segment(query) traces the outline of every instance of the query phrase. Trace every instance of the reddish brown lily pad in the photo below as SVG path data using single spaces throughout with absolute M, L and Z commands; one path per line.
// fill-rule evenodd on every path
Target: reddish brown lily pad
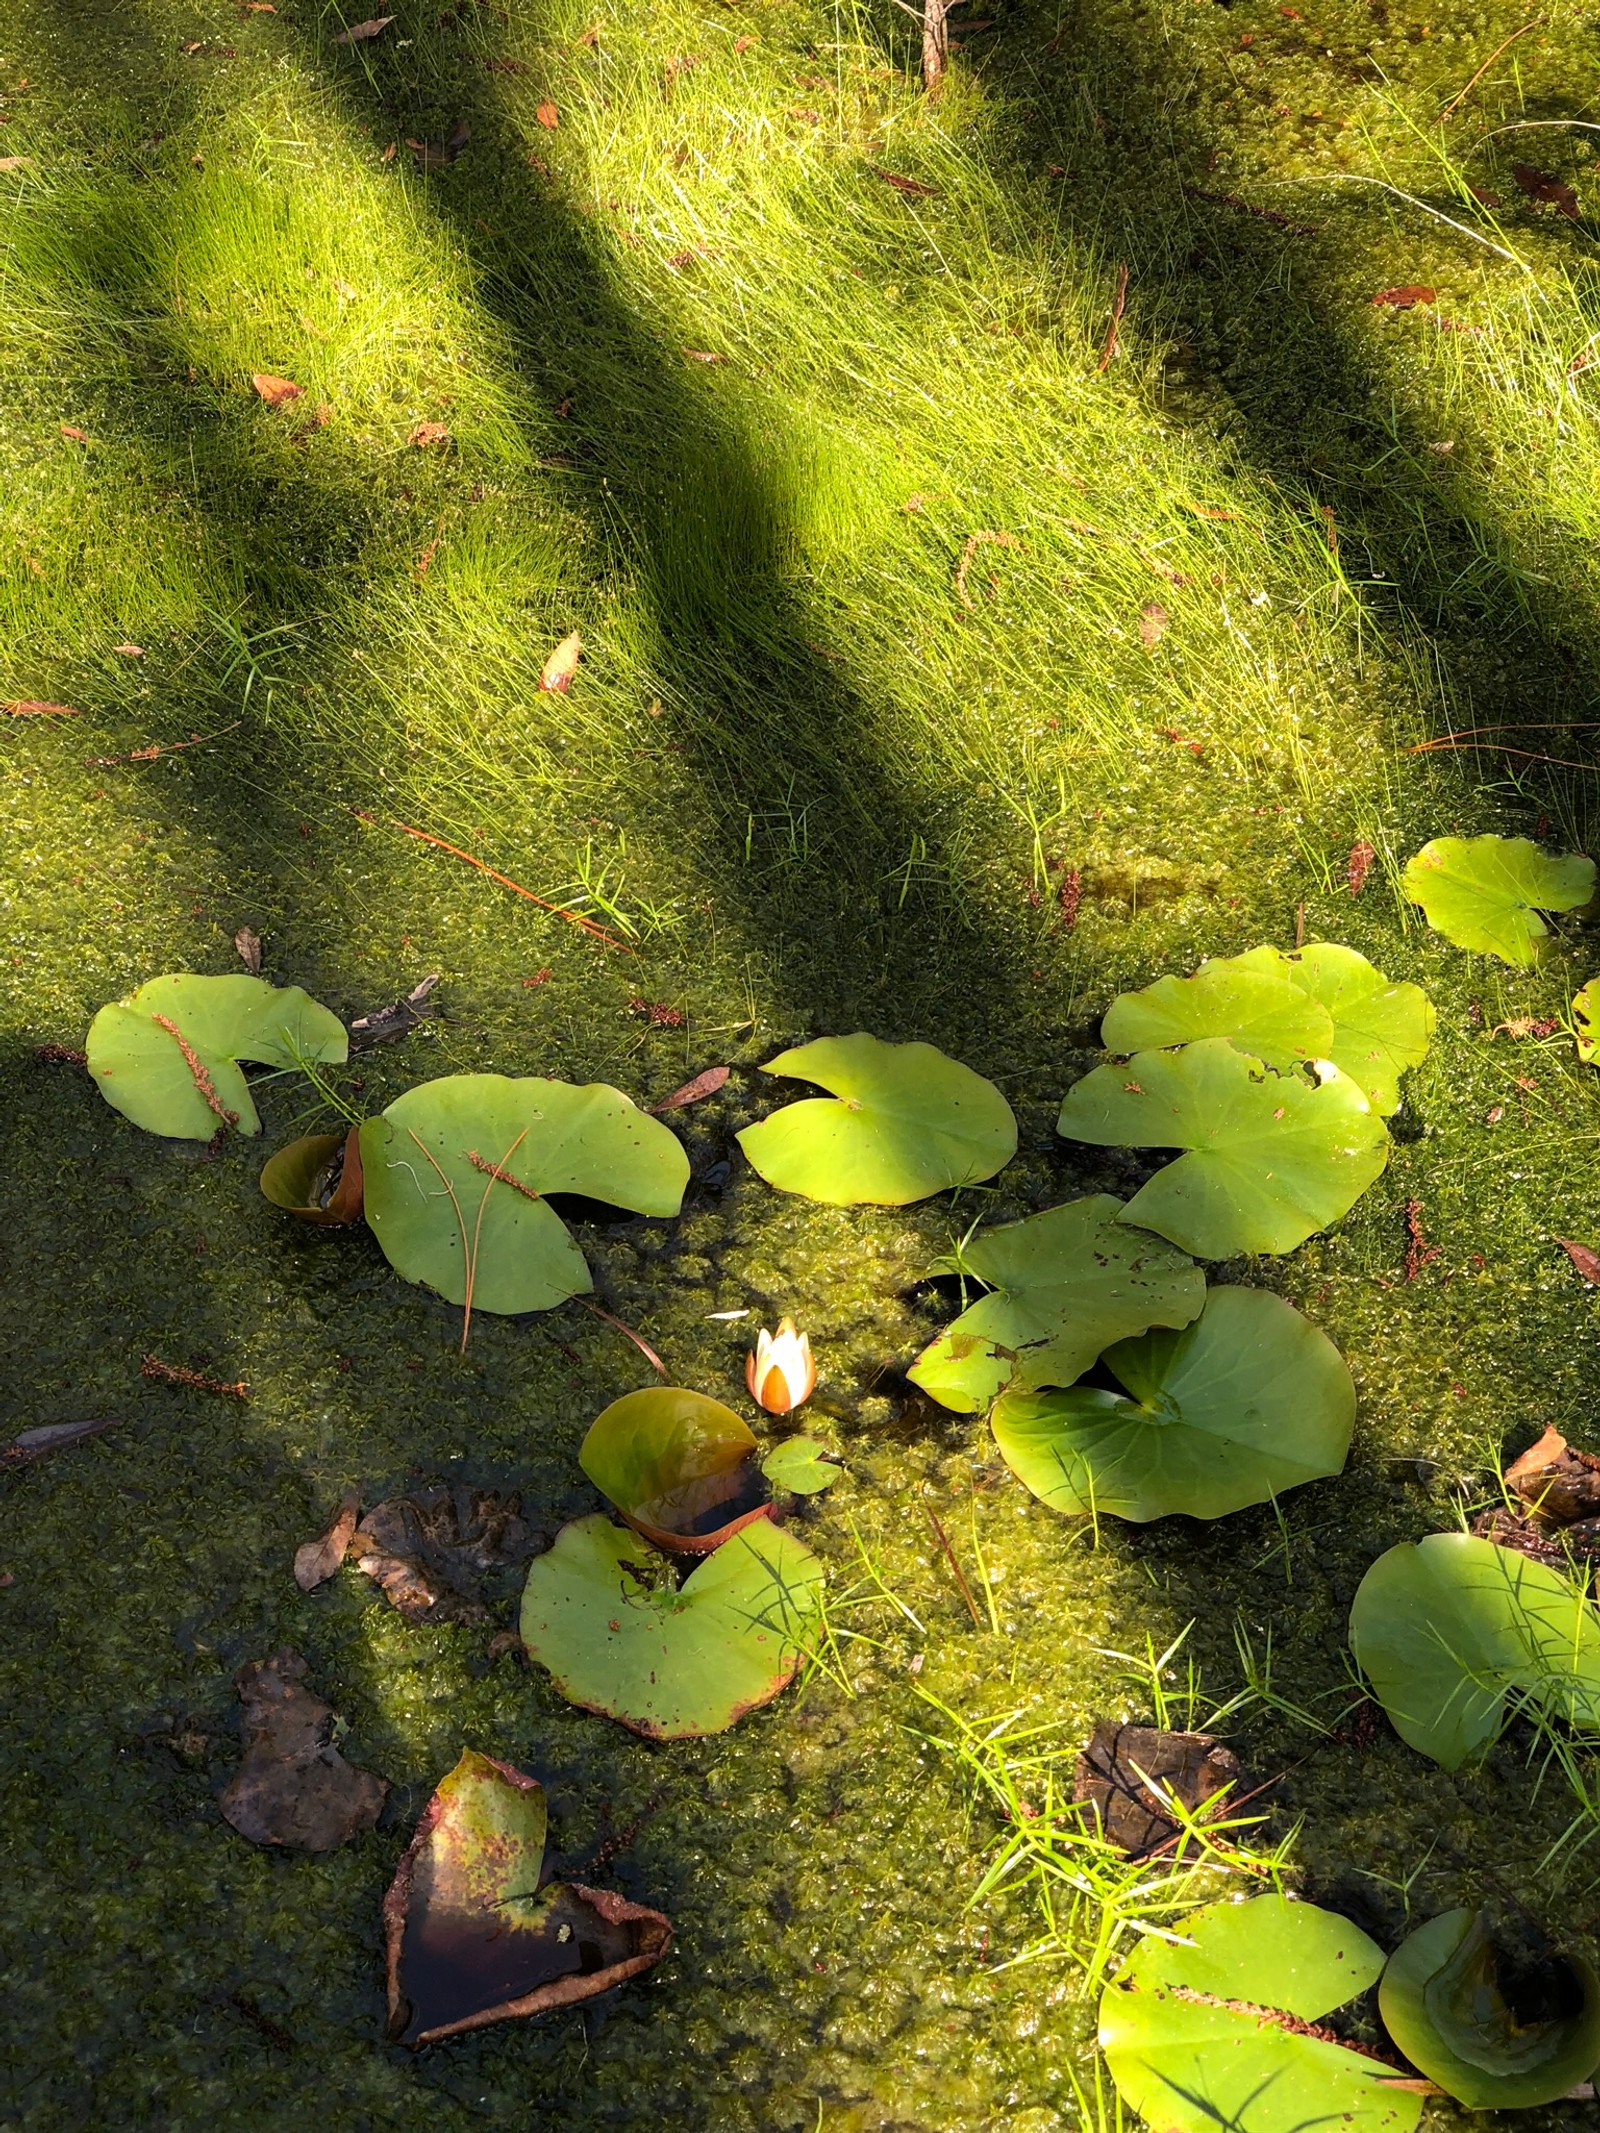
M 234 1680 L 242 1705 L 247 1754 L 218 1803 L 225 1819 L 252 1842 L 313 1852 L 329 1851 L 375 1824 L 388 1789 L 387 1780 L 347 1762 L 332 1744 L 334 1714 L 330 1706 L 305 1686 L 309 1666 L 300 1654 L 286 1650 L 240 1668 Z
M 1101 1720 L 1078 1760 L 1074 1798 L 1089 1808 L 1103 1835 L 1133 1858 L 1142 1857 L 1179 1836 L 1181 1826 L 1166 1802 L 1174 1800 L 1192 1814 L 1231 1788 L 1235 1797 L 1243 1784 L 1243 1772 L 1234 1752 L 1210 1736 Z
M 350 1543 L 358 1568 L 377 1582 L 392 1606 L 411 1622 L 483 1623 L 491 1618 L 480 1591 L 490 1571 L 527 1562 L 542 1538 L 521 1515 L 519 1492 L 504 1495 L 463 1486 L 435 1486 L 381 1503 L 367 1512 Z
M 574 1883 L 540 1886 L 546 1835 L 545 1794 L 536 1780 L 469 1747 L 433 1794 L 384 1900 L 389 2036 L 414 2048 L 499 2021 L 546 2012 L 588 2000 L 652 1968 L 669 1949 L 673 1928 L 665 1914 Z
M 756 1462 L 757 1440 L 738 1415 L 710 1397 L 687 1388 L 663 1385 L 629 1393 L 608 1406 L 590 1427 L 578 1454 L 584 1471 L 634 1529 L 659 1547 L 688 1554 L 708 1554 L 745 1526 L 771 1514 L 770 1490 Z
M 276 1152 L 263 1168 L 259 1183 L 264 1197 L 305 1221 L 323 1225 L 349 1226 L 362 1220 L 364 1185 L 357 1127 L 345 1133 L 304 1136 Z

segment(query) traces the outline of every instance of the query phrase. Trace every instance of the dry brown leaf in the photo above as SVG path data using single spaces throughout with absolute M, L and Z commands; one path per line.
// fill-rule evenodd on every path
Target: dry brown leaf
M 67 717 L 80 715 L 76 708 L 52 701 L 35 700 L 0 701 L 0 712 L 15 717 Z
M 726 356 L 720 353 L 688 349 L 684 349 L 683 353 L 688 360 L 708 364 L 720 364 L 727 360 Z
M 412 149 L 419 170 L 426 174 L 452 165 L 464 150 L 471 138 L 470 123 L 463 118 L 442 145 L 408 138 L 406 145 Z
M 730 1068 L 724 1064 L 707 1069 L 649 1108 L 655 1114 L 691 1105 L 715 1093 L 723 1087 L 729 1077 Z
M 1567 1253 L 1574 1266 L 1587 1283 L 1600 1285 L 1600 1253 L 1574 1240 L 1558 1237 L 1557 1241 Z
M 1157 645 L 1166 634 L 1170 621 L 1169 613 L 1161 603 L 1153 600 L 1148 602 L 1141 608 L 1139 618 L 1139 634 L 1142 645 L 1149 650 Z
M 734 46 L 735 55 L 740 56 L 757 42 L 758 38 L 752 35 L 745 35 L 736 39 Z
M 76 426 L 63 422 L 59 425 L 60 433 L 63 437 L 71 440 L 85 443 L 89 441 L 88 435 L 84 430 Z
M 548 130 L 555 130 L 559 124 L 559 111 L 557 105 L 549 100 L 544 100 L 537 106 L 535 114 L 538 123 Z
M 1077 1762 L 1074 1798 L 1087 1806 L 1107 1839 L 1135 1859 L 1169 1843 L 1181 1828 L 1168 1803 L 1175 1799 L 1196 1816 L 1213 1799 L 1221 1806 L 1238 1796 L 1244 1775 L 1234 1752 L 1210 1736 L 1101 1720 Z
M 600 39 L 600 26 L 596 23 L 578 37 L 576 41 L 579 45 L 592 50 L 597 47 Z
M 1568 1450 L 1568 1443 L 1563 1434 L 1553 1425 L 1547 1425 L 1539 1440 L 1505 1469 L 1504 1478 L 1508 1484 L 1514 1487 L 1557 1465 Z
M 1387 307 L 1399 310 L 1409 309 L 1419 304 L 1433 304 L 1436 298 L 1436 289 L 1425 285 L 1403 285 L 1382 290 L 1371 299 L 1373 307 Z
M 395 18 L 390 15 L 366 20 L 350 27 L 335 37 L 333 41 L 337 44 L 348 46 L 377 37 Z
M 409 435 L 408 441 L 413 447 L 423 448 L 450 441 L 450 432 L 444 423 L 428 421 L 418 424 Z
M 241 1666 L 235 1678 L 246 1741 L 245 1758 L 221 1796 L 219 1807 L 229 1824 L 253 1842 L 314 1852 L 329 1851 L 376 1823 L 388 1789 L 386 1780 L 348 1763 L 332 1744 L 334 1714 L 330 1706 L 305 1686 L 308 1665 L 300 1654 L 286 1649 L 265 1660 Z
M 251 975 L 260 975 L 262 961 L 262 946 L 260 937 L 250 927 L 241 927 L 234 936 L 234 947 Z
M 1023 546 L 1018 538 L 1008 532 L 984 530 L 969 536 L 965 542 L 955 575 L 955 593 L 961 605 L 970 611 L 975 607 L 967 583 L 971 566 L 979 548 L 985 545 L 995 545 L 1015 550 Z
M 0 174 L 9 174 L 25 168 L 33 167 L 34 158 L 23 155 L 0 158 Z
M 65 1448 L 118 1427 L 125 1418 L 115 1417 L 102 1420 L 39 1426 L 22 1432 L 11 1444 L 0 1450 L 0 1468 L 27 1465 Z
M 144 648 L 131 642 L 123 642 L 113 647 L 114 653 L 121 656 L 142 658 L 146 656 Z
M 349 1026 L 350 1050 L 358 1052 L 380 1043 L 394 1041 L 407 1035 L 437 1011 L 426 1003 L 440 981 L 439 974 L 429 974 L 405 996 L 371 1013 L 355 1018 Z
M 578 671 L 582 652 L 582 639 L 579 631 L 573 629 L 548 656 L 541 671 L 540 690 L 551 693 L 566 693 Z
M 302 1591 L 310 1592 L 333 1576 L 343 1562 L 359 1518 L 360 1499 L 358 1490 L 350 1489 L 344 1493 L 333 1521 L 326 1532 L 319 1538 L 301 1545 L 295 1554 L 293 1570 L 296 1583 Z
M 251 383 L 259 396 L 269 407 L 276 408 L 284 406 L 303 396 L 304 388 L 291 380 L 266 373 L 251 374 Z
M 464 1486 L 437 1486 L 379 1504 L 367 1512 L 349 1544 L 359 1569 L 375 1581 L 393 1607 L 409 1621 L 483 1622 L 490 1614 L 480 1595 L 484 1578 L 494 1570 L 522 1565 L 537 1550 L 541 1538 L 521 1515 L 519 1495 L 513 1492 L 504 1497 Z
M 891 187 L 904 195 L 921 198 L 939 197 L 938 189 L 927 184 L 872 165 L 873 174 Z
M 1352 897 L 1358 897 L 1362 892 L 1376 856 L 1374 847 L 1364 839 L 1360 839 L 1352 846 L 1348 858 L 1347 874 L 1349 891 Z
M 385 163 L 392 162 L 397 152 L 398 142 L 391 141 L 381 152 L 380 160 Z
M 1513 178 L 1527 197 L 1538 205 L 1555 205 L 1563 215 L 1574 221 L 1579 220 L 1579 208 L 1575 194 L 1569 186 L 1525 164 L 1514 164 L 1512 170 Z

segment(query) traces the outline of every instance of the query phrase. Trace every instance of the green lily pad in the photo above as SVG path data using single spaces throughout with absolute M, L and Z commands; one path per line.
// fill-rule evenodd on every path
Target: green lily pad
M 1120 1221 L 1124 1205 L 1110 1195 L 1094 1195 L 979 1234 L 955 1256 L 935 1261 L 934 1272 L 961 1272 L 989 1285 L 992 1291 L 971 1305 L 923 1351 L 907 1375 L 942 1404 L 958 1412 L 977 1412 L 1008 1386 L 1013 1391 L 1073 1383 L 1111 1343 L 1158 1325 L 1176 1327 L 1191 1323 L 1205 1302 L 1205 1278 L 1189 1258 L 1166 1243 L 1132 1230 Z
M 509 1765 L 468 1748 L 432 1795 L 383 1903 L 390 2037 L 415 2048 L 498 2021 L 573 2005 L 647 1971 L 667 1953 L 672 1925 L 663 1914 L 578 1884 L 540 1885 L 547 1835 L 543 1787 Z
M 831 1487 L 843 1471 L 840 1462 L 820 1443 L 804 1437 L 793 1437 L 776 1446 L 762 1460 L 762 1471 L 771 1486 L 796 1494 L 815 1494 Z
M 169 1137 L 208 1140 L 229 1124 L 248 1136 L 260 1132 L 260 1121 L 239 1063 L 242 1059 L 271 1068 L 292 1069 L 301 1063 L 338 1064 L 348 1057 L 348 1034 L 339 1019 L 297 987 L 278 988 L 258 977 L 169 974 L 149 980 L 124 1001 L 103 1007 L 93 1018 L 87 1038 L 88 1069 L 108 1102 L 143 1129 Z
M 820 1039 L 784 1053 L 765 1067 L 765 1072 L 811 1081 L 832 1092 L 833 1100 L 812 1098 L 790 1105 L 738 1134 L 739 1143 L 758 1174 L 777 1188 L 836 1206 L 864 1203 L 900 1206 L 992 1176 L 1010 1160 L 1018 1144 L 1012 1108 L 991 1082 L 924 1042 L 892 1044 L 860 1032 L 849 1037 Z
M 680 1588 L 650 1581 L 663 1564 L 643 1540 L 598 1513 L 565 1526 L 550 1549 L 531 1564 L 522 1604 L 520 1630 L 526 1648 L 573 1704 L 613 1717 L 647 1738 L 670 1739 L 716 1734 L 777 1696 L 795 1675 L 821 1616 L 823 1566 L 802 1542 L 765 1519 L 744 1528 L 702 1561 Z
M 1451 1771 L 1481 1754 L 1504 1731 L 1511 1697 L 1525 1699 L 1548 1716 L 1589 1732 L 1600 1732 L 1600 1621 L 1578 1584 L 1522 1554 L 1478 1537 L 1448 1532 L 1391 1548 L 1368 1569 L 1355 1596 L 1350 1619 L 1350 1646 L 1394 1726 L 1407 1743 Z
M 1140 991 L 1123 994 L 1114 1000 L 1102 1023 L 1102 1038 L 1107 1050 L 1123 1055 L 1173 1047 L 1210 1037 L 1226 1037 L 1239 1048 L 1275 1068 L 1286 1069 L 1331 1056 L 1335 1028 L 1330 1013 L 1289 978 L 1272 968 L 1258 967 L 1241 956 L 1208 961 L 1190 978 L 1164 977 Z
M 1347 1919 L 1308 1903 L 1268 1894 L 1243 1903 L 1216 1903 L 1183 1920 L 1180 1941 L 1147 1935 L 1099 2004 L 1099 2041 L 1122 2100 L 1163 2133 L 1299 2133 L 1337 2127 L 1344 2133 L 1412 2133 L 1421 2116 L 1422 2098 L 1393 2086 L 1395 2071 L 1380 2062 L 1289 2025 L 1314 2023 L 1373 1984 L 1383 1967 L 1382 1951 Z
M 1288 979 L 1328 1012 L 1334 1029 L 1331 1047 L 1323 1056 L 1360 1087 L 1375 1111 L 1386 1118 L 1398 1108 L 1400 1075 L 1424 1060 L 1436 1028 L 1436 1012 L 1422 988 L 1409 982 L 1393 983 L 1357 951 L 1335 943 L 1315 942 L 1291 954 L 1264 947 L 1236 959 L 1245 966 L 1271 968 Z
M 1391 1957 L 1380 1982 L 1380 2012 L 1394 2042 L 1429 2079 L 1471 2110 L 1526 2108 L 1556 2101 L 1591 2075 L 1600 2059 L 1600 1979 L 1582 1956 L 1543 1951 L 1520 1963 L 1510 1949 L 1498 1943 L 1483 1912 L 1464 1907 L 1441 1915 L 1412 1932 Z
M 626 1395 L 608 1406 L 590 1427 L 578 1455 L 584 1471 L 637 1531 L 661 1547 L 692 1553 L 708 1553 L 749 1522 L 767 1516 L 771 1505 L 753 1458 L 758 1442 L 739 1415 L 706 1395 L 680 1387 L 652 1387 Z
M 677 1214 L 690 1169 L 682 1145 L 668 1129 L 610 1086 L 465 1073 L 420 1084 L 361 1127 L 366 1218 L 390 1263 L 405 1279 L 427 1285 L 452 1302 L 506 1315 L 549 1308 L 593 1287 L 583 1255 L 545 1195 L 576 1193 L 656 1217 Z
M 1571 1004 L 1571 1015 L 1578 1059 L 1583 1063 L 1594 1063 L 1600 1056 L 1600 979 L 1590 981 L 1574 994 Z
M 303 1136 L 272 1155 L 260 1173 L 260 1190 L 269 1201 L 316 1225 L 351 1225 L 361 1220 L 363 1209 L 363 1180 L 359 1148 L 359 1129 L 351 1128 L 347 1133 Z
M 1346 1212 L 1383 1170 L 1391 1146 L 1385 1128 L 1354 1081 L 1341 1074 L 1315 1086 L 1296 1075 L 1277 1075 L 1223 1038 L 1188 1043 L 1176 1052 L 1143 1051 L 1124 1064 L 1098 1067 L 1067 1091 L 1057 1127 L 1064 1136 L 1097 1145 L 1177 1148 L 1189 1151 L 1159 1171 L 1130 1201 L 1121 1219 L 1159 1233 L 1200 1259 L 1224 1259 L 1242 1252 L 1287 1253 Z
M 1063 1513 L 1112 1514 L 1140 1522 L 1177 1513 L 1214 1519 L 1341 1471 L 1348 1453 L 1356 1407 L 1352 1376 L 1337 1349 L 1291 1305 L 1267 1291 L 1224 1286 L 1211 1289 L 1199 1319 L 1182 1331 L 1155 1331 L 1110 1348 L 1103 1362 L 1127 1389 L 1127 1396 L 1083 1385 L 1066 1391 L 1006 1392 L 992 1408 L 991 1429 L 1007 1464 L 1037 1497 Z
M 1408 862 L 1401 883 L 1407 899 L 1421 905 L 1430 926 L 1458 946 L 1495 955 L 1516 968 L 1532 967 L 1539 958 L 1548 930 L 1539 913 L 1571 911 L 1589 903 L 1595 895 L 1595 866 L 1590 858 L 1574 855 L 1551 859 L 1529 840 L 1485 835 L 1474 838 L 1445 837 L 1431 841 Z

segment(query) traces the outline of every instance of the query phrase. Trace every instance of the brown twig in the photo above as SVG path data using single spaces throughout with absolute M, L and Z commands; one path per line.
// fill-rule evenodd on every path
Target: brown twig
M 180 1385 L 187 1388 L 247 1401 L 251 1395 L 245 1381 L 227 1382 L 218 1380 L 183 1366 L 171 1365 L 149 1353 L 142 1358 L 141 1374 L 148 1379 Z
M 1555 757 L 1543 753 L 1512 747 L 1502 742 L 1490 744 L 1501 753 L 1527 761 L 1591 772 L 1596 768 L 1595 763 Z M 1407 753 L 1437 752 L 1441 751 L 1454 752 L 1469 745 L 1466 741 L 1459 742 L 1453 737 L 1442 737 L 1409 747 Z
M 975 604 L 968 589 L 968 573 L 978 549 L 984 545 L 996 545 L 1011 549 L 1018 549 L 1023 545 L 1014 535 L 1000 531 L 982 531 L 969 536 L 965 542 L 955 575 L 955 589 L 958 600 L 969 611 L 973 611 Z
M 126 763 L 141 763 L 206 745 L 235 731 L 244 722 L 237 720 L 209 735 L 191 737 L 188 741 L 178 743 L 156 744 L 122 755 L 84 759 L 86 767 L 110 767 Z
M 667 1369 L 657 1353 L 636 1330 L 618 1317 L 586 1298 L 579 1296 L 578 1301 L 593 1314 L 622 1332 L 640 1351 L 664 1380 L 669 1376 Z
M 206 1068 L 196 1053 L 183 1036 L 176 1024 L 164 1015 L 156 1014 L 151 1018 L 154 1023 L 169 1033 L 176 1042 L 192 1077 L 196 1089 L 213 1113 L 230 1125 L 238 1125 L 239 1114 L 223 1105 Z
M 585 915 L 569 910 L 537 895 L 472 855 L 432 834 L 390 818 L 388 825 L 417 840 L 441 850 L 474 868 L 519 896 L 582 930 L 607 946 L 629 954 L 634 952 L 631 946 Z M 376 817 L 362 809 L 351 809 L 357 817 L 372 826 L 383 826 Z
M 960 1592 L 971 1615 L 975 1627 L 981 1631 L 984 1625 L 967 1579 L 942 1525 L 931 1506 L 925 1506 L 928 1518 L 935 1536 L 948 1562 Z
M 537 1203 L 542 1201 L 543 1196 L 498 1164 L 483 1158 L 477 1151 L 470 1151 L 466 1159 L 475 1169 L 508 1186 L 528 1199 Z
M 1443 124 L 1505 51 L 1522 36 L 1543 24 L 1543 17 L 1533 19 L 1521 26 L 1505 39 L 1502 43 L 1475 72 L 1464 86 L 1439 113 L 1436 123 Z
M 1120 263 L 1117 270 L 1117 280 L 1109 325 L 1096 371 L 1101 374 L 1107 370 L 1117 350 L 1119 329 L 1124 311 L 1128 280 L 1128 266 L 1124 263 Z

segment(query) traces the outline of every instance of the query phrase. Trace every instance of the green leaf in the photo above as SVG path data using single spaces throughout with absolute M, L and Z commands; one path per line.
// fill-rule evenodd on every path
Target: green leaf
M 1272 2012 L 1312 2023 L 1369 1987 L 1383 1968 L 1382 1952 L 1348 1920 L 1313 1905 L 1271 1895 L 1205 1907 L 1182 1922 L 1180 1941 L 1147 1935 L 1100 2003 L 1099 2039 L 1121 2098 L 1162 2133 L 1317 2133 L 1336 2126 L 1344 2133 L 1412 2133 L 1421 2116 L 1421 2098 L 1385 2085 L 1395 2077 L 1382 2063 L 1272 2021 Z
M 752 1460 L 758 1442 L 738 1414 L 705 1395 L 680 1387 L 652 1387 L 626 1395 L 608 1406 L 589 1428 L 578 1457 L 585 1472 L 635 1529 L 659 1546 L 697 1553 L 709 1552 L 750 1520 L 766 1516 L 770 1506 Z
M 1267 1291 L 1225 1286 L 1211 1289 L 1199 1319 L 1183 1331 L 1159 1331 L 1115 1345 L 1103 1359 L 1129 1396 L 1092 1388 L 1002 1394 L 991 1414 L 992 1433 L 1008 1465 L 1036 1496 L 1062 1513 L 1113 1514 L 1139 1522 L 1178 1513 L 1204 1519 L 1220 1517 L 1343 1469 L 1357 1405 L 1350 1373 L 1335 1346 L 1288 1303 Z
M 719 1732 L 778 1695 L 795 1674 L 821 1615 L 823 1566 L 801 1541 L 764 1519 L 746 1527 L 703 1560 L 679 1589 L 645 1582 L 662 1562 L 641 1539 L 599 1514 L 570 1523 L 530 1569 L 521 1610 L 521 1636 L 532 1657 L 549 1670 L 562 1694 L 575 1704 L 602 1713 L 653 1739 L 689 1738 Z
M 891 1044 L 860 1032 L 849 1037 L 820 1039 L 780 1055 L 764 1071 L 817 1083 L 838 1100 L 810 1099 L 790 1105 L 738 1134 L 739 1143 L 758 1174 L 777 1188 L 829 1204 L 905 1205 L 952 1187 L 978 1182 L 997 1173 L 1016 1151 L 1016 1124 L 1010 1106 L 993 1084 L 926 1043 Z
M 1600 1731 L 1600 1622 L 1579 1586 L 1561 1574 L 1484 1538 L 1449 1532 L 1391 1548 L 1369 1568 L 1355 1596 L 1350 1619 L 1350 1646 L 1396 1730 L 1407 1743 L 1451 1771 L 1481 1754 L 1501 1733 L 1508 1719 L 1507 1698 L 1524 1697 L 1549 1717 L 1591 1732 Z
M 690 1167 L 682 1145 L 671 1132 L 612 1087 L 468 1073 L 420 1084 L 361 1127 L 366 1216 L 389 1262 L 405 1279 L 428 1285 L 452 1303 L 466 1303 L 470 1266 L 473 1309 L 505 1314 L 547 1309 L 593 1287 L 587 1264 L 572 1237 L 544 1198 L 551 1193 L 578 1193 L 651 1216 L 677 1214 Z
M 802 1437 L 792 1437 L 769 1451 L 762 1463 L 762 1470 L 768 1482 L 775 1488 L 802 1495 L 821 1492 L 832 1486 L 842 1471 L 841 1464 L 817 1441 Z
M 1592 2074 L 1600 2057 L 1600 1979 L 1582 1956 L 1540 1951 L 1531 1962 L 1519 1964 L 1509 1949 L 1498 1944 L 1483 1912 L 1464 1908 L 1445 1913 L 1412 1932 L 1390 1958 L 1380 1984 L 1380 2012 L 1393 2041 L 1424 2074 L 1471 2111 L 1525 2108 L 1557 2101 Z
M 1594 979 L 1576 992 L 1571 1003 L 1571 1015 L 1578 1059 L 1583 1063 L 1594 1063 L 1600 1056 L 1600 979 Z
M 1274 969 L 1255 966 L 1242 956 L 1208 961 L 1191 978 L 1164 977 L 1139 992 L 1123 994 L 1114 1000 L 1101 1025 L 1105 1047 L 1118 1055 L 1167 1048 L 1210 1037 L 1226 1037 L 1239 1048 L 1275 1068 L 1285 1069 L 1330 1056 L 1335 1034 L 1331 1015 L 1290 979 Z
M 1525 968 L 1537 963 L 1548 930 L 1538 913 L 1570 911 L 1591 902 L 1595 892 L 1595 866 L 1589 858 L 1572 855 L 1551 859 L 1529 840 L 1485 835 L 1474 838 L 1445 837 L 1431 841 L 1409 861 L 1401 881 L 1406 898 L 1421 905 L 1430 926 L 1458 946 L 1495 955 L 1514 967 Z
M 923 1351 L 907 1375 L 942 1404 L 959 1412 L 978 1412 L 1000 1391 L 1073 1384 L 1109 1344 L 1158 1324 L 1175 1328 L 1192 1322 L 1204 1303 L 1205 1280 L 1192 1261 L 1166 1243 L 1133 1231 L 1120 1221 L 1123 1204 L 1110 1195 L 1094 1195 L 976 1235 L 957 1255 L 935 1262 L 935 1272 L 961 1272 L 989 1285 L 992 1292 L 971 1305 Z
M 1333 1043 L 1324 1056 L 1363 1091 L 1375 1111 L 1386 1118 L 1399 1107 L 1399 1076 L 1425 1059 L 1436 1025 L 1436 1012 L 1422 988 L 1410 983 L 1392 983 L 1359 952 L 1338 944 L 1317 942 L 1290 955 L 1264 946 L 1236 960 L 1255 968 L 1270 967 L 1295 984 L 1329 1013 L 1333 1027 Z
M 1347 1212 L 1385 1166 L 1390 1146 L 1386 1130 L 1354 1082 L 1342 1074 L 1314 1087 L 1296 1075 L 1277 1076 L 1218 1037 L 1189 1044 L 1175 1052 L 1140 1052 L 1125 1065 L 1097 1067 L 1068 1091 L 1057 1125 L 1062 1135 L 1097 1145 L 1181 1148 L 1190 1151 L 1158 1172 L 1126 1206 L 1124 1221 L 1155 1230 L 1198 1258 L 1221 1259 L 1243 1252 L 1286 1253 Z
M 103 1007 L 94 1017 L 87 1038 L 88 1068 L 108 1102 L 145 1130 L 171 1137 L 208 1140 L 222 1127 L 233 1122 L 247 1136 L 260 1132 L 260 1121 L 238 1062 L 244 1059 L 270 1068 L 293 1069 L 303 1060 L 318 1064 L 341 1064 L 348 1054 L 348 1035 L 339 1019 L 297 987 L 278 988 L 258 977 L 169 974 L 148 981 L 122 1002 Z

